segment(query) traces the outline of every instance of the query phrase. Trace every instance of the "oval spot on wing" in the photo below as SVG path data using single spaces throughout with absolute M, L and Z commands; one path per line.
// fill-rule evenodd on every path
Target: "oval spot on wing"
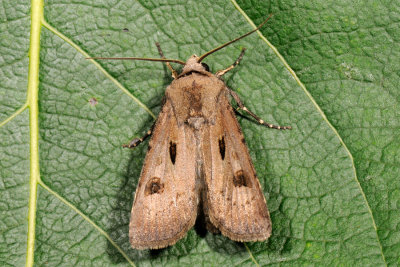
M 164 188 L 164 184 L 162 182 L 161 184 L 161 179 L 158 177 L 153 177 L 147 182 L 145 190 L 145 194 L 146 196 L 154 194 L 160 194 L 163 192 Z

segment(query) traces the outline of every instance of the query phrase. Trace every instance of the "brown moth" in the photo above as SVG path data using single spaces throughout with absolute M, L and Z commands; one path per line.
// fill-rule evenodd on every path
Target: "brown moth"
M 233 240 L 242 242 L 267 240 L 271 233 L 271 220 L 264 196 L 253 165 L 240 127 L 230 102 L 230 95 L 236 101 L 238 108 L 252 116 L 261 124 L 278 129 L 290 129 L 290 127 L 276 126 L 263 121 L 243 105 L 237 94 L 226 86 L 221 77 L 239 63 L 244 54 L 244 48 L 234 64 L 213 74 L 202 60 L 212 53 L 254 32 L 267 22 L 269 18 L 256 29 L 201 56 L 192 55 L 186 62 L 177 60 L 165 59 L 159 45 L 157 44 L 161 59 L 134 58 L 96 58 L 100 59 L 127 59 L 161 61 L 166 62 L 174 79 L 166 90 L 161 111 L 152 129 L 142 138 L 132 140 L 126 147 L 133 148 L 152 134 L 133 203 L 129 228 L 129 237 L 132 247 L 136 249 L 157 249 L 175 244 L 195 223 L 200 207 L 205 216 L 208 229 L 213 232 L 217 229 L 224 235 Z M 184 65 L 182 72 L 178 74 L 167 62 L 174 62 Z

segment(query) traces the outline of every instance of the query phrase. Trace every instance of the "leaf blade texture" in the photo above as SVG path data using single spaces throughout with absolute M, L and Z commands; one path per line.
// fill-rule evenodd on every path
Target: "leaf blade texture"
M 307 1 L 253 2 L 199 1 L 154 3 L 127 0 L 118 2 L 100 1 L 93 2 L 44 1 L 44 26 L 41 32 L 39 80 L 39 152 L 40 176 L 36 209 L 34 265 L 86 266 L 211 265 L 225 266 L 314 265 L 396 266 L 400 261 L 399 218 L 399 142 L 398 67 L 394 60 L 399 52 L 398 34 L 399 6 L 393 2 L 348 4 L 344 1 L 317 1 L 312 5 Z M 102 61 L 97 65 L 84 58 L 88 56 L 133 56 L 158 57 L 155 41 L 160 43 L 167 57 L 185 60 L 193 53 L 199 55 L 250 30 L 271 13 L 275 14 L 259 35 L 255 34 L 205 59 L 212 70 L 216 71 L 233 63 L 243 46 L 248 49 L 240 65 L 225 77 L 226 84 L 238 93 L 247 106 L 266 121 L 294 127 L 292 131 L 277 131 L 265 128 L 246 118 L 238 117 L 270 210 L 273 227 L 272 237 L 266 242 L 239 244 L 219 235 L 190 230 L 187 236 L 174 246 L 157 252 L 132 250 L 128 241 L 128 226 L 133 196 L 147 147 L 147 142 L 132 151 L 122 148 L 131 138 L 143 135 L 153 123 L 153 117 L 144 107 L 154 114 L 159 112 L 163 93 L 171 78 L 167 68 L 161 63 L 148 62 Z M 26 93 L 29 40 L 29 7 L 22 1 L 16 8 L 9 4 L 4 5 L 7 15 L 2 15 L 4 32 L 0 48 L 3 52 L 0 76 L 2 80 L 0 99 L 0 179 L 2 185 L 0 251 L 3 265 L 20 266 L 25 264 L 29 191 L 29 107 Z

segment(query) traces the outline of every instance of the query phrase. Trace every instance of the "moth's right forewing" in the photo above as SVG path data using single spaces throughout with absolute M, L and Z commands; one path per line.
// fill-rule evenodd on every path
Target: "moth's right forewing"
M 132 208 L 129 230 L 130 242 L 135 249 L 160 248 L 174 244 L 183 237 L 188 230 L 194 225 L 197 214 L 198 194 L 196 190 L 195 151 L 193 132 L 185 130 L 182 124 L 179 128 L 173 109 L 171 101 L 167 97 L 156 123 L 146 156 Z
M 218 109 L 216 110 L 215 123 L 210 125 L 204 133 L 203 140 L 210 140 L 203 143 L 204 163 L 205 167 L 206 200 L 205 200 L 206 212 L 212 224 L 218 228 L 223 234 L 236 241 L 260 241 L 265 240 L 271 235 L 271 223 L 268 209 L 247 148 L 241 130 L 226 94 L 221 94 L 218 99 Z

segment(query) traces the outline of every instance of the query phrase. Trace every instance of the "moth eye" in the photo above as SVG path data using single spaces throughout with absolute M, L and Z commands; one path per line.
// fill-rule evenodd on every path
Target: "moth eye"
M 171 141 L 170 140 L 169 149 L 170 157 L 172 164 L 175 164 L 177 149 L 176 151 L 177 147 L 176 149 L 176 143 Z
M 250 182 L 248 177 L 244 174 L 243 170 L 238 170 L 240 171 L 235 172 L 233 179 L 233 183 L 235 187 L 239 187 L 243 186 L 247 187 L 251 187 L 251 182 Z
M 162 193 L 164 188 L 164 184 L 162 182 L 161 184 L 161 179 L 158 177 L 153 177 L 147 182 L 145 190 L 145 194 L 146 196 L 158 193 L 158 194 Z
M 209 71 L 210 70 L 208 65 L 205 63 L 201 62 L 201 64 L 208 73 Z
M 222 159 L 223 161 L 225 157 L 225 145 L 224 136 L 222 136 L 218 141 L 220 154 Z

